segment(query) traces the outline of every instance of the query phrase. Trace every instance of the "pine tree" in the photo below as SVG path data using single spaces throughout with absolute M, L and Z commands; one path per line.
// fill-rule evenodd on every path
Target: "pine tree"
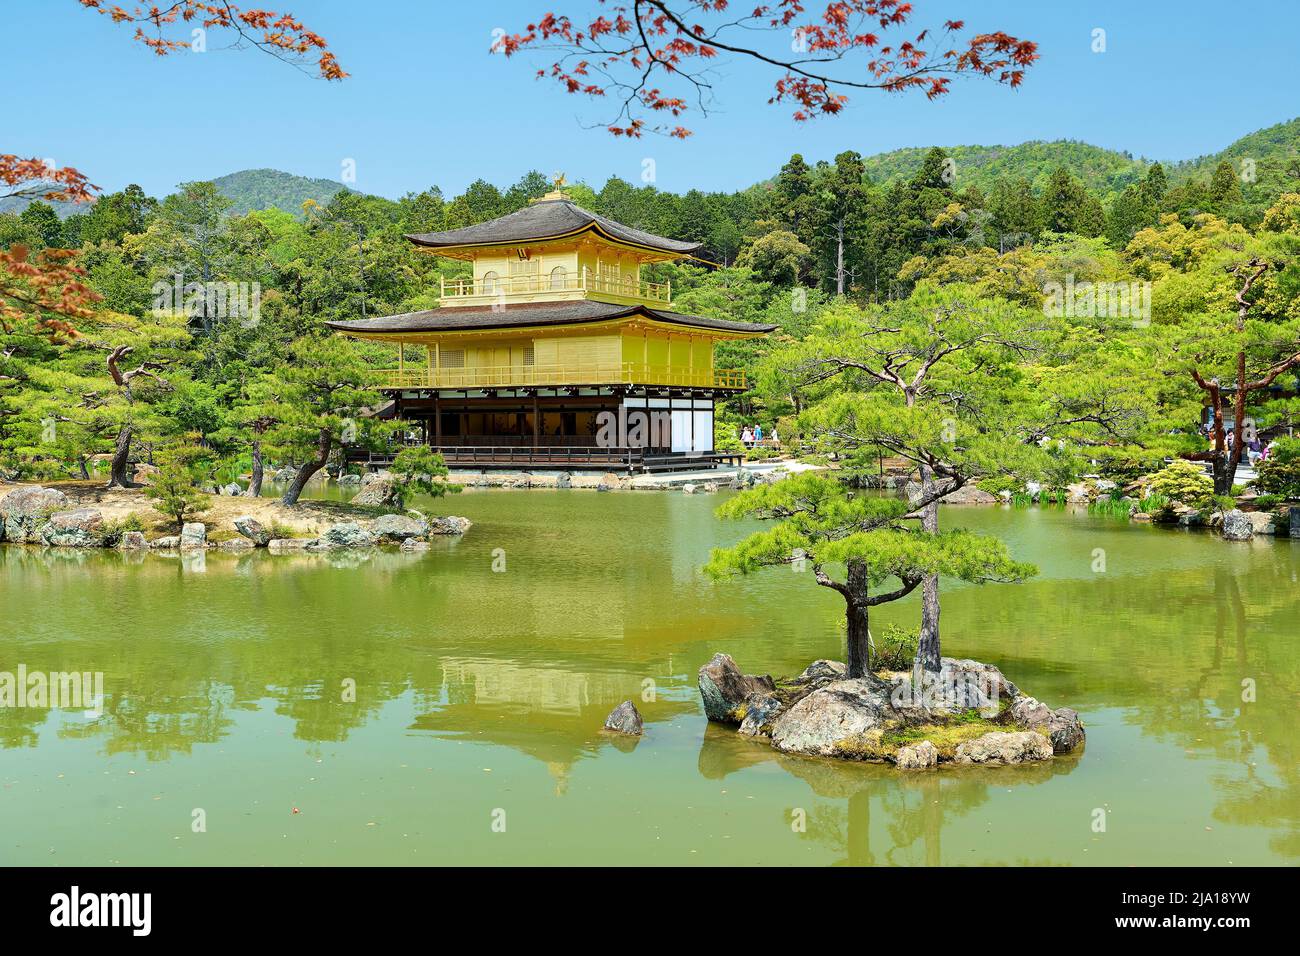
M 275 369 L 265 384 L 265 403 L 251 405 L 246 413 L 275 422 L 267 432 L 267 442 L 281 458 L 299 463 L 298 471 L 282 499 L 285 506 L 296 504 L 307 482 L 328 463 L 331 453 L 350 444 L 380 446 L 395 429 L 397 424 L 379 421 L 369 411 L 383 403 L 382 394 L 376 390 L 377 376 L 362 358 L 357 344 L 338 335 L 326 339 L 304 338 L 291 343 L 286 361 Z
M 845 601 L 847 676 L 852 679 L 872 677 L 870 608 L 906 597 L 928 577 L 943 574 L 971 582 L 1020 581 L 1037 572 L 1032 566 L 1012 560 L 1001 540 L 961 531 L 935 534 L 908 528 L 908 503 L 852 492 L 836 478 L 814 473 L 804 473 L 740 493 L 717 510 L 720 518 L 775 521 L 775 528 L 753 533 L 732 548 L 714 549 L 705 571 L 715 578 L 751 573 L 770 566 L 812 570 L 811 581 L 839 593 Z M 890 591 L 879 590 L 891 580 L 897 583 Z M 842 577 L 833 577 L 836 566 L 845 569 Z
M 1209 195 L 1218 205 L 1222 209 L 1243 201 L 1238 177 L 1231 164 L 1225 160 L 1219 163 L 1212 176 L 1209 187 Z

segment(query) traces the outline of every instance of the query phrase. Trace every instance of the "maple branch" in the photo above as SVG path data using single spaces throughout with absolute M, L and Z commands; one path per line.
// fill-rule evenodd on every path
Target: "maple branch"
M 805 11 L 803 0 L 781 0 L 754 8 L 751 13 L 705 25 L 694 18 L 717 17 L 729 9 L 731 0 L 630 0 L 596 0 L 603 13 L 594 16 L 583 30 L 564 14 L 548 13 L 521 32 L 499 38 L 491 49 L 508 57 L 526 48 L 561 51 L 558 59 L 535 75 L 554 79 L 569 93 L 602 98 L 612 89 L 625 92 L 617 114 L 606 126 L 616 136 L 640 137 L 647 130 L 683 139 L 692 133 L 684 126 L 648 125 L 635 109 L 678 117 L 688 108 L 685 100 L 653 86 L 656 74 L 693 84 L 698 110 L 707 117 L 712 90 L 705 65 L 723 52 L 781 70 L 768 103 L 796 102 L 795 121 L 841 112 L 849 98 L 840 90 L 882 90 L 892 92 L 921 88 L 931 100 L 947 93 L 951 77 L 963 73 L 990 77 L 1013 88 L 1019 86 L 1027 68 L 1038 59 L 1036 44 L 998 32 L 973 35 L 962 44 L 949 40 L 965 26 L 962 21 L 947 21 L 930 46 L 928 29 L 900 43 L 881 46 L 881 36 L 866 29 L 874 21 L 882 31 L 905 25 L 914 10 L 906 0 L 831 0 L 818 20 L 799 23 Z M 795 36 L 791 51 L 808 55 L 784 56 L 729 38 L 736 30 Z M 871 57 L 857 74 L 827 69 L 853 53 L 870 51 Z M 615 70 L 621 67 L 633 72 L 629 79 L 621 80 Z M 593 72 L 606 79 L 606 84 L 591 81 Z

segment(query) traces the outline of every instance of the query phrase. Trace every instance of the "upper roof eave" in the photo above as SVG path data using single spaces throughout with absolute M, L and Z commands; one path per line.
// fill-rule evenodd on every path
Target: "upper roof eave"
M 670 256 L 686 256 L 698 251 L 702 244 L 669 239 L 625 225 L 584 209 L 565 198 L 541 201 L 493 220 L 457 229 L 437 232 L 405 234 L 405 238 L 422 247 L 451 254 L 476 248 L 507 247 L 574 237 L 591 230 L 609 241 Z

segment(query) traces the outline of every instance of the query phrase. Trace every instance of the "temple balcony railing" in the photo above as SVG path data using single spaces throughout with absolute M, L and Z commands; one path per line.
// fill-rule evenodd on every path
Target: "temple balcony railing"
M 676 366 L 626 363 L 570 363 L 550 365 L 516 365 L 449 368 L 408 367 L 382 370 L 381 388 L 428 388 L 475 389 L 529 386 L 590 386 L 625 384 L 674 386 L 744 390 L 747 386 L 745 371 L 729 369 L 698 369 Z
M 580 273 L 522 275 L 481 278 L 440 279 L 440 296 L 443 307 L 502 304 L 539 301 L 561 301 L 595 297 L 620 303 L 644 303 L 663 306 L 671 305 L 671 282 L 660 283 L 638 280 L 634 275 L 601 276 L 584 267 Z

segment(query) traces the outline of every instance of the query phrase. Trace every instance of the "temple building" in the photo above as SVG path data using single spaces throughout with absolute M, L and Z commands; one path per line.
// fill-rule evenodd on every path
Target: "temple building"
M 776 327 L 680 314 L 672 310 L 671 284 L 645 281 L 642 267 L 691 256 L 700 245 L 658 237 L 582 209 L 557 189 L 525 208 L 497 219 L 460 229 L 406 236 L 423 251 L 471 263 L 472 277 L 442 280 L 440 308 L 394 316 L 328 323 L 349 336 L 395 344 L 399 365 L 385 372 L 384 390 L 394 399 L 389 413 L 419 426 L 419 437 L 442 453 L 452 466 L 663 469 L 711 464 L 725 457 L 714 453 L 714 403 L 747 388 L 744 373 L 714 367 L 714 346 L 718 341 L 759 337 Z

